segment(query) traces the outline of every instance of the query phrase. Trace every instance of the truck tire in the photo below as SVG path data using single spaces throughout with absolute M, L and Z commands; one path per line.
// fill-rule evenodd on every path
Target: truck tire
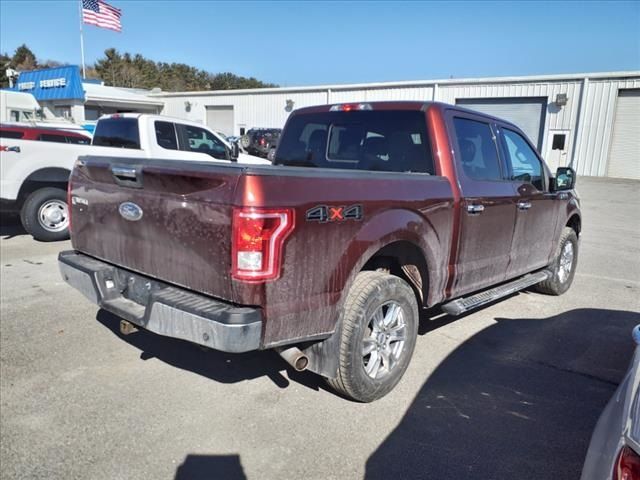
M 49 187 L 45 187 L 33 192 L 28 196 L 21 209 L 21 222 L 26 231 L 39 241 L 54 241 L 69 239 L 69 218 L 66 193 L 63 189 Z
M 570 287 L 574 277 L 577 265 L 579 244 L 576 232 L 571 227 L 565 227 L 561 235 L 554 259 L 548 268 L 552 275 L 550 278 L 536 285 L 535 288 L 538 292 L 557 296 L 566 292 Z
M 401 278 L 378 271 L 364 271 L 359 273 L 348 293 L 343 312 L 339 353 L 339 366 L 336 379 L 327 379 L 330 386 L 338 392 L 351 399 L 362 402 L 369 402 L 379 399 L 391 391 L 400 380 L 406 370 L 412 356 L 416 341 L 419 319 L 418 307 L 415 295 L 410 286 Z

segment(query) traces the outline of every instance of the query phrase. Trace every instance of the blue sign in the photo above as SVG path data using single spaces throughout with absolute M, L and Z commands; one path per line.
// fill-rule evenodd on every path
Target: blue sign
M 80 100 L 84 102 L 85 97 L 82 85 L 82 80 L 78 66 L 65 66 L 39 70 L 21 72 L 12 90 L 25 92 L 33 94 L 37 101 L 60 100 Z

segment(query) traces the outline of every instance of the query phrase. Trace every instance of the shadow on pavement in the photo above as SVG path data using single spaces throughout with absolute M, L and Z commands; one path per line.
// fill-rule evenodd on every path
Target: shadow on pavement
M 296 372 L 273 350 L 251 352 L 240 354 L 227 353 L 200 347 L 188 342 L 162 336 L 144 331 L 140 331 L 127 335 L 121 335 L 119 328 L 120 317 L 101 309 L 97 315 L 97 320 L 124 341 L 141 350 L 141 359 L 146 360 L 152 358 L 156 358 L 172 366 L 198 374 L 221 383 L 235 383 L 267 375 L 279 388 L 286 388 L 291 380 L 314 390 L 328 390 L 321 378 L 311 372 Z M 287 370 L 287 378 L 282 374 L 283 370 Z
M 192 372 L 222 383 L 234 383 L 264 376 L 269 377 L 278 388 L 287 388 L 291 380 L 316 391 L 323 390 L 336 394 L 333 390 L 327 387 L 323 379 L 310 371 L 298 372 L 293 369 L 273 350 L 249 352 L 241 354 L 226 353 L 197 346 L 188 342 L 162 336 L 142 330 L 128 335 L 121 334 L 119 327 L 120 317 L 101 309 L 96 317 L 99 322 L 124 341 L 141 350 L 140 358 L 144 360 L 156 358 L 174 367 Z M 422 312 L 418 334 L 423 335 L 436 330 L 472 314 L 478 310 L 454 317 L 445 314 L 437 307 Z M 481 308 L 487 308 L 494 302 Z M 286 370 L 286 377 L 281 373 Z
M 400 423 L 366 462 L 366 479 L 412 478 L 441 479 L 575 479 L 579 478 L 591 433 L 602 410 L 623 377 L 634 349 L 631 333 L 633 327 L 640 322 L 640 313 L 599 309 L 578 309 L 545 319 L 496 319 L 497 323 L 474 336 L 451 353 L 430 376 L 419 392 Z
M 240 460 L 239 455 L 195 455 L 189 454 L 176 471 L 175 480 L 242 480 L 246 479 Z
M 22 226 L 20 219 L 18 215 L 2 213 L 0 216 L 0 237 L 5 240 L 13 238 L 17 236 L 26 235 L 27 233 Z

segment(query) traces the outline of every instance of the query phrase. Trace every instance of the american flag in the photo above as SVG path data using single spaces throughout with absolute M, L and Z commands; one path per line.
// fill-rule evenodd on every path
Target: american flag
M 121 10 L 114 7 L 101 0 L 82 0 L 82 17 L 84 23 L 116 31 L 121 33 Z

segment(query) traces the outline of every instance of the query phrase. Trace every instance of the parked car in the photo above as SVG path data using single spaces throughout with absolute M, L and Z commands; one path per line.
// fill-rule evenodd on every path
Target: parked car
M 93 302 L 121 317 L 123 334 L 139 328 L 230 353 L 273 348 L 297 370 L 308 369 L 327 378 L 331 386 L 347 397 L 366 402 L 383 397 L 398 383 L 410 361 L 417 338 L 419 310 L 441 304 L 445 312 L 456 315 L 529 287 L 554 296 L 564 293 L 572 283 L 577 264 L 581 218 L 573 169 L 560 167 L 554 177 L 522 131 L 510 122 L 454 106 L 427 102 L 382 102 L 329 105 L 301 109 L 291 114 L 280 139 L 273 166 L 194 164 L 185 169 L 184 162 L 85 157 L 72 172 L 69 193 L 72 203 L 72 250 L 60 253 L 59 264 L 63 278 Z M 122 169 L 130 173 L 126 184 L 117 175 Z
M 78 131 L 72 131 L 61 129 L 46 127 L 33 127 L 17 123 L 5 123 L 0 125 L 0 138 L 31 140 L 50 142 L 89 145 L 91 142 L 91 137 L 89 133 L 82 133 Z
M 60 240 L 68 238 L 68 212 L 66 198 L 67 181 L 72 168 L 78 156 L 86 153 L 92 137 L 78 132 L 49 128 L 31 127 L 18 124 L 0 124 L 0 209 L 4 212 L 19 213 L 23 227 L 37 240 L 46 241 Z
M 90 151 L 91 155 L 115 155 L 113 148 L 118 148 L 118 155 L 137 158 L 171 159 L 175 160 L 210 161 L 221 163 L 236 162 L 254 164 L 270 164 L 264 159 L 238 152 L 236 148 L 220 135 L 202 124 L 164 116 L 131 113 L 102 116 L 97 122 Z
M 241 137 L 240 142 L 242 147 L 250 154 L 266 158 L 272 145 L 276 145 L 283 129 L 271 128 L 255 128 L 247 131 L 245 135 Z
M 592 436 L 582 473 L 581 480 L 629 480 L 640 479 L 640 397 L 639 393 L 640 373 L 640 325 L 634 328 L 632 336 L 636 346 L 634 354 L 627 373 L 601 415 Z

